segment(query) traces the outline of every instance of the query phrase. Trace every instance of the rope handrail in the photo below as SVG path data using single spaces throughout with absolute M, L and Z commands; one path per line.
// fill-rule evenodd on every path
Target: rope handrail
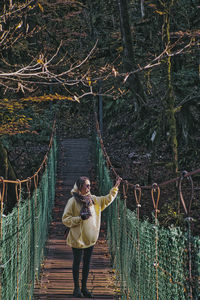
M 43 167 L 46 162 L 47 161 L 49 152 L 51 148 L 53 142 L 53 138 L 56 130 L 56 120 L 54 120 L 52 128 L 52 131 L 48 147 L 48 149 L 43 159 L 43 160 L 38 169 L 33 175 L 24 179 L 20 180 L 19 179 L 15 180 L 4 179 L 3 177 L 0 177 L 0 181 L 6 183 L 10 183 L 17 184 L 17 185 L 22 183 L 26 183 L 30 184 L 30 182 L 33 178 L 35 181 L 35 177 L 38 176 L 39 173 Z
M 112 164 L 110 159 L 105 148 L 101 134 L 99 127 L 99 123 L 97 118 L 97 114 L 95 111 L 96 127 L 97 133 L 100 140 L 100 144 L 105 158 L 107 163 L 112 171 L 117 178 L 119 176 Z M 156 184 L 160 187 L 173 183 L 177 182 L 184 178 L 189 177 L 196 174 L 200 173 L 200 168 L 193 171 L 187 172 L 188 171 L 184 171 L 182 175 L 178 177 L 162 182 L 158 184 Z M 127 181 L 122 178 L 122 182 L 127 182 L 128 185 L 134 188 L 136 187 L 136 185 Z M 152 185 L 147 185 L 145 186 L 140 186 L 141 189 L 152 189 Z

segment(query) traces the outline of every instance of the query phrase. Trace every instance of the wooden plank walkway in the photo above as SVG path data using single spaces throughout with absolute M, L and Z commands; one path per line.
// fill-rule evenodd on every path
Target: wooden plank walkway
M 55 204 L 53 211 L 53 216 L 49 231 L 49 238 L 46 247 L 46 254 L 42 269 L 40 278 L 35 285 L 34 294 L 34 300 L 45 300 L 49 299 L 54 300 L 75 299 L 72 295 L 73 291 L 72 262 L 72 252 L 70 247 L 66 245 L 64 234 L 65 228 L 61 221 L 63 211 L 67 200 L 70 196 L 70 192 L 77 178 L 82 175 L 89 176 L 89 170 L 91 165 L 89 159 L 89 144 L 88 139 L 66 139 L 61 141 L 59 147 L 57 180 Z M 112 278 L 112 270 L 110 264 L 110 259 L 106 242 L 104 236 L 103 230 L 101 230 L 100 238 L 94 248 L 94 251 L 92 256 L 91 267 L 88 282 L 88 288 L 94 296 L 94 299 L 119 299 L 114 290 L 114 284 Z M 81 278 L 81 271 L 80 273 L 80 280 Z

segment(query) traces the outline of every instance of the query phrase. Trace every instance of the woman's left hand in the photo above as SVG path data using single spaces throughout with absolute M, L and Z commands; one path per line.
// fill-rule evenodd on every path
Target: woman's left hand
M 118 188 L 122 180 L 122 178 L 118 176 L 116 180 L 115 186 L 113 186 Z

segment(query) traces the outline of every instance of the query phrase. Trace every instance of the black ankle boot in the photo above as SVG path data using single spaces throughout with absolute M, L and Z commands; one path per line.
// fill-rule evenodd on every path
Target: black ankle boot
M 89 290 L 85 287 L 81 289 L 81 291 L 84 297 L 89 298 L 93 298 L 93 295 L 88 291 Z
M 74 289 L 73 294 L 74 297 L 79 298 L 83 298 L 83 296 L 79 287 L 80 286 L 76 286 Z

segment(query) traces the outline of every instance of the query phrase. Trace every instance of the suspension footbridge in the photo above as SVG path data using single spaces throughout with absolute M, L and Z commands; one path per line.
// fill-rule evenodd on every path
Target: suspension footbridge
M 70 195 L 70 190 L 79 175 L 89 175 L 90 160 L 88 139 L 60 140 L 58 148 L 55 132 L 53 134 L 49 145 L 49 149 L 38 171 L 31 177 L 21 181 L 11 182 L 0 177 L 0 191 L 1 209 L 0 232 L 1 236 L 0 251 L 0 296 L 1 300 L 52 299 L 62 299 L 71 298 L 73 289 L 71 268 L 72 262 L 71 250 L 65 245 L 64 228 L 61 222 L 61 218 L 65 203 Z M 193 236 L 191 228 L 192 220 L 189 214 L 190 206 L 186 205 L 181 192 L 181 184 L 184 178 L 188 176 L 192 182 L 191 174 L 185 174 L 178 179 L 180 196 L 186 215 L 186 230 L 184 231 L 177 227 L 164 228 L 159 225 L 159 200 L 162 195 L 162 185 L 154 184 L 148 188 L 123 182 L 123 192 L 117 198 L 106 210 L 103 216 L 103 225 L 100 238 L 95 248 L 92 262 L 88 288 L 92 291 L 96 299 L 109 299 L 154 300 L 199 300 L 200 254 L 200 241 L 199 236 Z M 108 157 L 100 135 L 92 142 L 95 149 L 96 175 L 98 182 L 99 194 L 107 194 L 113 184 L 111 173 L 117 175 Z M 140 217 L 142 190 L 149 189 L 153 207 L 153 222 Z M 8 182 L 15 185 L 17 205 L 9 215 L 4 214 L 5 197 Z M 133 188 L 136 205 L 136 211 L 130 211 L 126 206 L 128 185 Z M 120 294 L 116 295 L 116 288 L 113 284 L 113 278 Z
M 72 263 L 72 252 L 70 247 L 66 245 L 64 231 L 65 233 L 65 228 L 62 222 L 62 215 L 67 199 L 71 197 L 70 192 L 77 178 L 84 175 L 89 177 L 91 164 L 89 152 L 90 148 L 88 139 L 64 139 L 60 144 L 58 158 L 58 166 L 56 190 L 55 201 L 49 232 L 49 237 L 46 246 L 46 254 L 41 272 L 40 277 L 35 286 L 34 293 L 34 300 L 45 299 L 71 299 L 73 292 Z M 90 272 L 88 282 L 88 287 L 97 299 L 116 299 L 113 291 L 111 276 L 112 271 L 107 246 L 105 240 L 104 232 L 101 232 L 101 237 L 95 246 L 92 258 Z

